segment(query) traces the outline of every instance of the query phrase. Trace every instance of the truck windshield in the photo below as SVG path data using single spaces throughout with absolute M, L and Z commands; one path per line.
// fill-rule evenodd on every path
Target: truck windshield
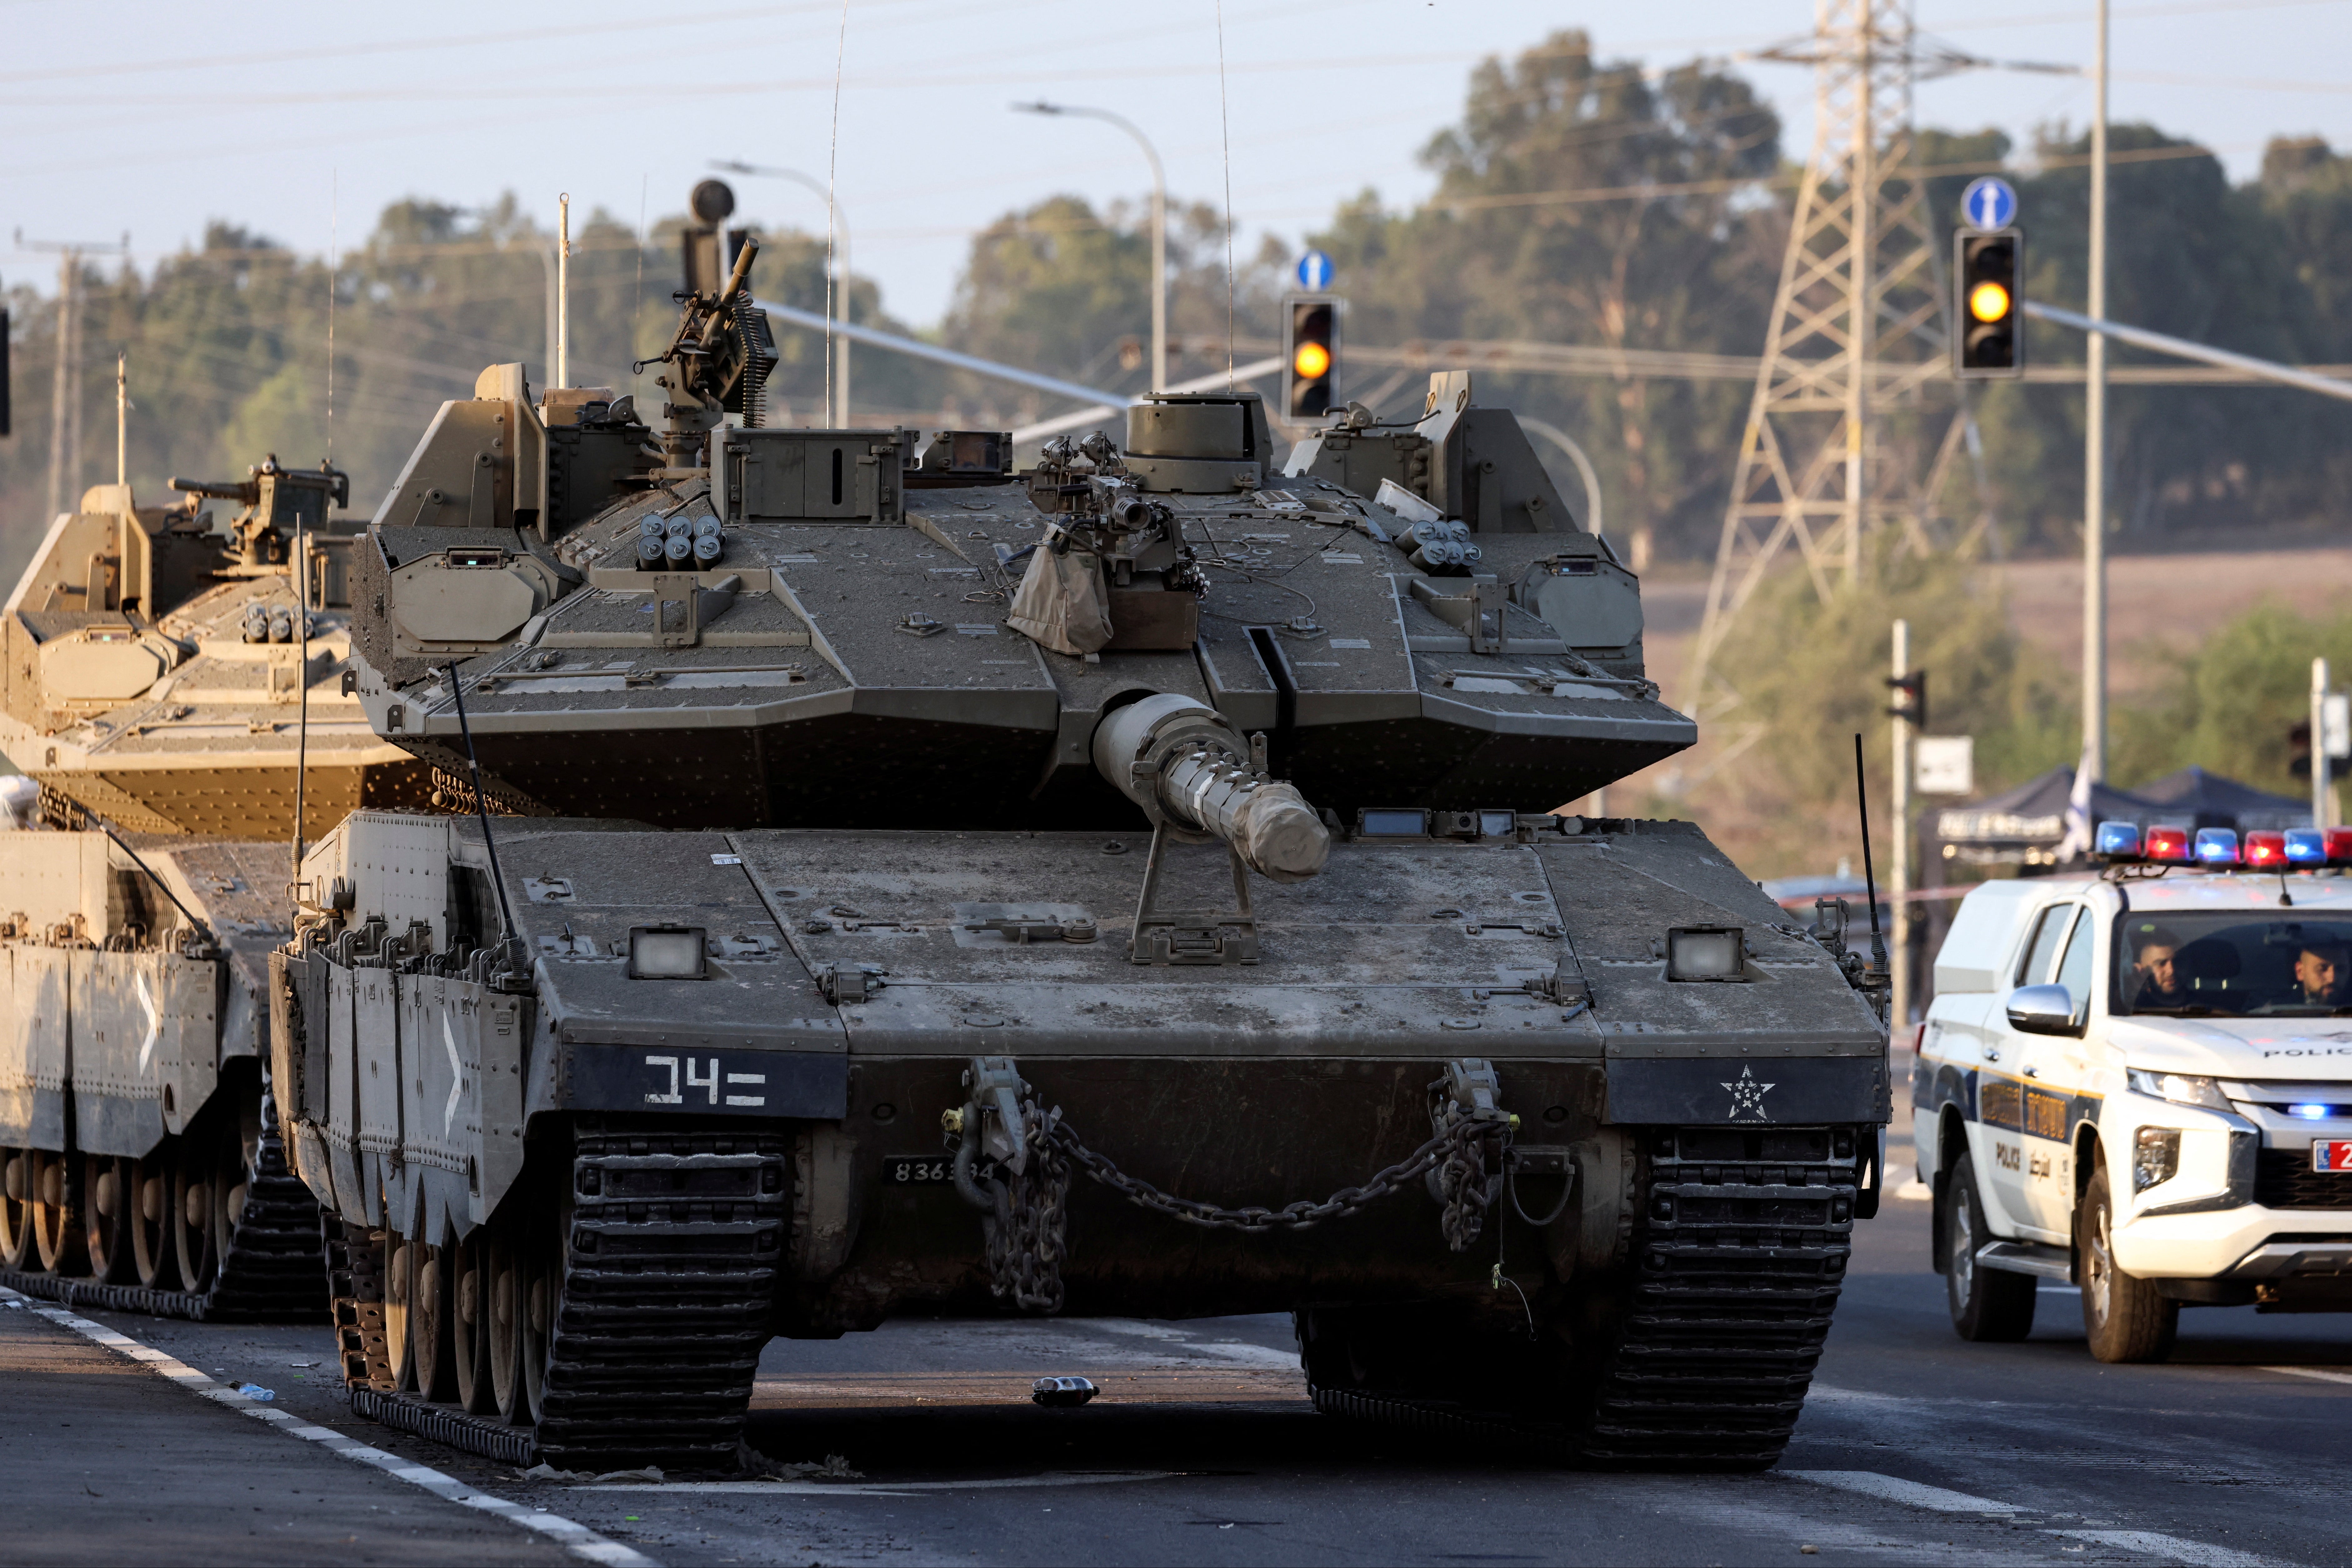
M 2352 1014 L 2352 915 L 2284 919 L 2251 916 L 2249 912 L 2158 914 L 2136 912 L 2122 917 L 2116 951 L 2114 1011 L 2118 1014 L 2190 1016 L 2321 1016 Z

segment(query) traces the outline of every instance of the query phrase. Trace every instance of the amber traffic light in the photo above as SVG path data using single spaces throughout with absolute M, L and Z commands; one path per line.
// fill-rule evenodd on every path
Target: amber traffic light
M 2019 294 L 2022 248 L 2021 231 L 2011 229 L 1987 232 L 1962 232 L 1955 237 L 1954 284 L 1956 294 L 1954 344 L 1955 374 L 1962 379 L 2016 378 L 2023 374 L 2024 348 Z
M 1331 411 L 1338 354 L 1338 300 L 1328 297 L 1297 297 L 1286 300 L 1286 384 L 1284 416 L 1291 421 L 1320 419 Z

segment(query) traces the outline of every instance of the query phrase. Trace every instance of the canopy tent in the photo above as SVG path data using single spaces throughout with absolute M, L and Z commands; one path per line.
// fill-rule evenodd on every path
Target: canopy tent
M 2152 817 L 2141 819 L 2143 828 L 2150 822 L 2200 827 L 2231 827 L 2242 833 L 2253 830 L 2277 830 L 2311 826 L 2310 801 L 2270 794 L 2192 765 L 2141 786 L 2133 794 L 2160 808 Z
M 2065 816 L 2074 785 L 2074 769 L 2060 766 L 2009 790 L 1979 800 L 1946 806 L 1927 816 L 1920 826 L 1927 882 L 1933 886 L 1954 880 L 1974 881 L 1978 875 L 1946 875 L 1946 868 L 2010 865 L 2035 868 L 2055 865 L 2065 830 Z M 2095 783 L 2091 794 L 2092 822 L 2117 819 L 2143 822 L 2162 807 L 2142 796 Z

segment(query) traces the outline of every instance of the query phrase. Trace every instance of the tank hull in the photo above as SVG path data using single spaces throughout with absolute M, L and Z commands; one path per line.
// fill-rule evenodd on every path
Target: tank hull
M 277 1080 L 300 1174 L 363 1248 L 386 1231 L 378 1273 L 415 1276 L 419 1255 L 495 1272 L 497 1255 L 539 1258 L 560 1339 L 573 1279 L 593 1299 L 615 1247 L 654 1257 L 729 1244 L 729 1349 L 684 1406 L 710 1409 L 766 1335 L 829 1336 L 906 1314 L 1002 1313 L 1022 1299 L 1003 1255 L 1020 1215 L 976 1212 L 954 1173 L 961 1126 L 982 1114 L 973 1076 L 1005 1068 L 1066 1141 L 1035 1156 L 1072 1175 L 1038 1265 L 1063 1311 L 1168 1318 L 1285 1310 L 1366 1343 L 1412 1321 L 1495 1350 L 1540 1329 L 1538 1375 L 1495 1386 L 1539 1391 L 1623 1376 L 1624 1345 L 1662 1320 L 1628 1303 L 1691 1294 L 1694 1342 L 1646 1352 L 1721 1357 L 1727 1299 L 1755 1308 L 1766 1366 L 1728 1428 L 1709 1428 L 1684 1404 L 1627 1437 L 1581 1417 L 1571 1440 L 1591 1456 L 1755 1463 L 1779 1451 L 1819 1347 L 1889 1105 L 1884 1035 L 1833 963 L 1686 826 L 1522 819 L 1482 839 L 1349 839 L 1311 882 L 1254 885 L 1250 910 L 1200 910 L 1234 891 L 1221 847 L 1167 856 L 1168 895 L 1234 930 L 1227 963 L 1136 963 L 1128 937 L 1161 912 L 1143 899 L 1148 838 L 1092 833 L 643 833 L 503 819 L 498 858 L 527 967 L 487 961 L 502 918 L 476 825 L 368 814 L 312 854 L 306 879 L 354 887 L 347 923 L 322 921 L 283 957 Z M 1444 1085 L 1482 1073 L 1513 1127 L 1468 1236 L 1425 1170 L 1381 1183 L 1447 1126 Z M 644 1387 L 583 1425 L 561 1402 L 489 1425 L 551 1455 L 708 1457 L 720 1438 L 628 1436 L 667 1397 Z M 353 1340 L 352 1376 L 394 1402 L 436 1409 L 429 1370 L 446 1351 L 409 1315 L 409 1363 Z M 1426 1365 L 1380 1374 L 1370 1352 L 1307 1368 L 1334 1407 L 1430 1397 Z M 1670 929 L 1740 930 L 1739 972 L 1705 983 L 1667 977 L 1662 948 Z M 694 974 L 637 973 L 646 931 L 687 936 Z M 1266 1215 L 1370 1184 L 1308 1226 Z
M 131 842 L 138 855 L 216 936 L 213 944 L 167 939 L 181 916 L 124 847 L 99 832 L 9 832 L 0 859 L 0 907 L 10 911 L 0 969 L 0 1283 L 89 1306 L 213 1319 L 315 1318 L 324 1309 L 316 1205 L 288 1168 L 265 1076 L 268 951 L 287 931 L 278 900 L 288 853 L 280 844 L 150 837 Z

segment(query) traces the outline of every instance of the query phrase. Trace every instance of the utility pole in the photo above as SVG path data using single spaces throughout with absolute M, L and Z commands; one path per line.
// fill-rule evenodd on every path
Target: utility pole
M 1889 890 L 1892 912 L 1890 1028 L 1898 1032 L 1908 1026 L 1912 987 L 1911 919 L 1911 855 L 1912 714 L 1917 712 L 1916 695 L 1911 702 L 1898 702 L 1891 711 L 1892 775 L 1892 847 Z M 1892 672 L 1895 689 L 1901 694 L 1910 678 L 1907 621 L 1896 618 L 1892 625 Z
M 569 224 L 569 195 L 565 193 L 559 195 L 559 230 L 557 261 L 557 320 L 552 384 L 559 388 L 571 386 L 569 372 L 569 262 L 571 252 Z
M 2084 532 L 2083 687 L 2081 767 L 2095 784 L 2104 780 L 2106 740 L 2106 683 L 2105 479 L 2106 346 L 2105 333 L 2093 333 L 2086 347 L 2085 500 Z M 2089 235 L 2088 315 L 2098 321 L 2106 320 L 2106 235 L 2108 152 L 2108 0 L 2096 0 Z
M 1738 694 L 1710 662 L 1748 601 L 1783 550 L 1795 550 L 1824 603 L 1841 575 L 1849 585 L 1860 577 L 1865 535 L 1899 524 L 1917 550 L 1936 549 L 1928 518 L 1948 473 L 1965 449 L 1966 412 L 1950 386 L 1937 227 L 1925 210 L 1925 184 L 1910 167 L 1914 81 L 1982 63 L 1916 41 L 1909 0 L 1816 0 L 1816 26 L 1811 39 L 1763 51 L 1752 58 L 1814 67 L 1814 144 L 1804 167 L 1767 338 L 1681 707 L 1703 718 L 1736 705 Z
M 53 519 L 66 508 L 68 490 L 78 485 L 80 468 L 79 432 L 80 374 L 79 279 L 81 258 L 78 249 L 67 249 L 62 253 L 52 395 L 47 516 Z
M 19 228 L 13 237 L 19 250 L 57 253 L 60 258 L 58 312 L 53 376 L 47 515 L 53 519 L 69 504 L 78 504 L 81 461 L 81 260 L 86 254 L 110 252 L 128 257 L 131 236 L 126 232 L 118 245 L 27 240 Z
M 117 486 L 127 487 L 127 352 L 119 352 L 116 385 L 117 442 Z
M 2331 826 L 2330 794 L 2332 780 L 2332 759 L 2329 752 L 2326 710 L 2330 682 L 2329 662 L 2325 657 L 2314 658 L 2312 667 L 2309 717 L 2310 733 L 2312 826 L 2319 829 Z

